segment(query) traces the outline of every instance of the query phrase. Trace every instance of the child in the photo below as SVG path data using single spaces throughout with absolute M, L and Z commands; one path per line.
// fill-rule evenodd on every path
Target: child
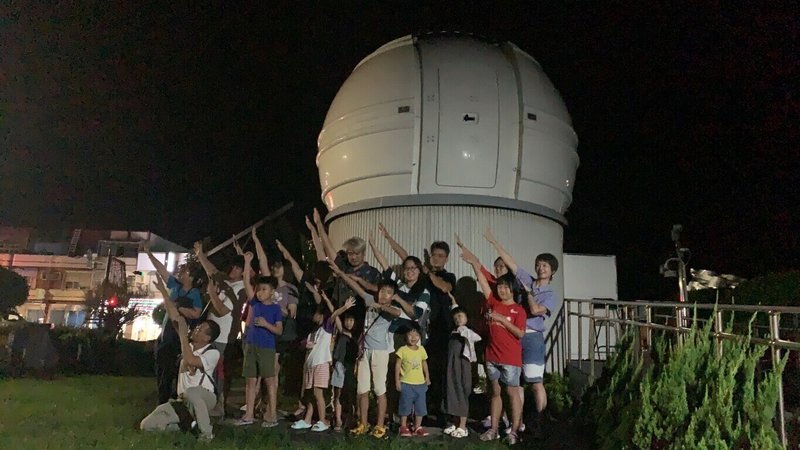
M 274 303 L 274 294 L 278 283 L 275 278 L 262 276 L 258 278 L 255 292 L 250 281 L 250 271 L 246 270 L 244 274 L 244 283 L 247 295 L 249 299 L 248 304 L 250 308 L 244 340 L 244 357 L 242 374 L 246 379 L 245 393 L 246 403 L 245 414 L 235 423 L 237 426 L 254 424 L 254 411 L 256 396 L 258 392 L 259 376 L 266 381 L 269 400 L 269 405 L 265 414 L 264 427 L 271 427 L 276 425 L 277 381 L 275 377 L 275 363 L 276 337 L 283 332 L 281 307 Z M 254 255 L 249 252 L 244 255 L 246 267 L 250 267 Z
M 316 403 L 319 419 L 317 423 L 311 425 L 314 409 L 314 402 L 309 399 L 306 406 L 305 418 L 297 421 L 292 425 L 293 429 L 311 429 L 316 432 L 321 432 L 329 429 L 330 425 L 326 418 L 326 412 L 324 396 L 324 389 L 328 388 L 330 379 L 330 364 L 332 359 L 331 350 L 332 336 L 338 316 L 355 304 L 355 299 L 351 297 L 347 299 L 344 305 L 332 313 L 331 317 L 326 319 L 321 309 L 316 311 L 313 317 L 314 323 L 318 325 L 318 329 L 309 335 L 306 342 L 306 348 L 310 349 L 304 368 L 304 387 L 307 391 L 313 388 L 313 396 Z M 324 296 L 329 308 L 333 308 L 326 296 Z
M 462 258 L 472 266 L 485 297 L 488 310 L 487 316 L 490 340 L 485 353 L 487 376 L 491 384 L 492 395 L 491 400 L 491 427 L 479 437 L 483 442 L 499 439 L 498 424 L 502 411 L 501 382 L 505 385 L 511 408 L 511 429 L 507 438 L 509 444 L 516 444 L 519 440 L 517 433 L 521 422 L 522 406 L 520 380 L 522 372 L 522 351 L 521 340 L 525 334 L 527 314 L 524 308 L 516 303 L 513 288 L 515 284 L 513 275 L 507 274 L 497 279 L 497 296 L 493 293 L 486 278 L 481 270 L 481 265 L 477 257 L 469 251 L 457 237 L 457 242 L 462 251 Z
M 346 275 L 335 264 L 331 264 L 332 270 L 357 294 L 364 299 L 367 309 L 364 326 L 365 330 L 359 342 L 359 347 L 356 367 L 359 426 L 349 431 L 356 436 L 366 434 L 369 430 L 368 416 L 370 383 L 376 398 L 377 408 L 376 425 L 370 434 L 380 440 L 386 436 L 385 418 L 387 406 L 386 392 L 389 358 L 392 351 L 394 338 L 389 329 L 393 320 L 400 315 L 401 310 L 390 303 L 397 292 L 397 284 L 389 279 L 381 279 L 377 286 L 377 301 L 355 281 Z
M 406 340 L 407 344 L 396 351 L 397 359 L 395 366 L 395 379 L 396 389 L 400 393 L 398 413 L 401 417 L 399 434 L 403 437 L 420 436 L 427 436 L 428 432 L 421 426 L 423 418 L 427 415 L 426 394 L 428 387 L 431 383 L 428 368 L 426 350 L 422 347 L 420 331 L 412 327 L 406 334 Z M 406 421 L 413 410 L 415 416 L 414 421 L 414 433 L 410 430 Z
M 356 323 L 355 318 L 351 313 L 345 313 L 341 319 L 337 316 L 336 321 L 337 336 L 334 350 L 332 355 L 334 366 L 331 383 L 333 390 L 333 401 L 336 423 L 334 431 L 340 432 L 343 428 L 342 413 L 342 394 L 344 394 L 345 404 L 352 408 L 354 401 L 355 386 L 354 382 L 355 364 L 358 350 L 357 342 L 352 333 Z
M 456 438 L 468 437 L 466 423 L 469 412 L 469 399 L 472 389 L 472 362 L 477 362 L 477 357 L 474 344 L 482 339 L 479 335 L 467 327 L 468 318 L 465 310 L 459 307 L 451 309 L 455 327 L 449 338 L 445 380 L 445 395 L 442 402 L 442 411 L 458 419 L 458 426 L 452 424 L 444 429 L 443 433 Z

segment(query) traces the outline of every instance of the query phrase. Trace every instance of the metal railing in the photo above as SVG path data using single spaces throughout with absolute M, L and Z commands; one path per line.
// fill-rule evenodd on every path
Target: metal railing
M 566 299 L 554 319 L 545 339 L 547 349 L 546 366 L 551 373 L 563 373 L 568 363 L 589 361 L 589 384 L 597 380 L 596 362 L 608 359 L 615 350 L 613 345 L 628 327 L 635 327 L 640 330 L 641 348 L 649 350 L 651 346 L 653 329 L 674 333 L 678 344 L 682 343 L 684 334 L 691 330 L 690 321 L 702 322 L 713 321 L 712 334 L 717 343 L 717 352 L 721 355 L 723 349 L 722 340 L 746 337 L 745 333 L 725 332 L 724 320 L 732 314 L 744 313 L 767 316 L 768 326 L 754 326 L 750 342 L 754 344 L 762 344 L 769 347 L 773 368 L 780 362 L 782 351 L 800 351 L 800 343 L 780 337 L 782 331 L 793 330 L 798 331 L 796 327 L 780 328 L 781 315 L 793 315 L 792 325 L 796 325 L 800 316 L 800 307 L 784 307 L 764 305 L 736 305 L 694 304 L 646 301 L 621 301 L 597 299 Z M 778 380 L 778 426 L 782 442 L 786 445 L 783 384 Z M 709 313 L 707 318 L 692 318 L 689 309 Z M 653 314 L 656 309 L 663 314 Z

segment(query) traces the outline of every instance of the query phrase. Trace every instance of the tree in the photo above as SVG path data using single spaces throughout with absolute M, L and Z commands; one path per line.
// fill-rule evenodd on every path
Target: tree
M 129 306 L 130 296 L 127 291 L 127 287 L 124 283 L 120 286 L 106 280 L 97 289 L 87 292 L 85 296 L 85 303 L 89 317 L 96 317 L 98 328 L 112 336 L 117 337 L 120 331 L 125 324 L 130 322 L 143 313 L 141 309 L 135 306 Z
M 16 307 L 24 303 L 27 299 L 29 289 L 25 278 L 13 271 L 0 267 L 0 317 L 5 317 L 10 313 L 14 313 Z

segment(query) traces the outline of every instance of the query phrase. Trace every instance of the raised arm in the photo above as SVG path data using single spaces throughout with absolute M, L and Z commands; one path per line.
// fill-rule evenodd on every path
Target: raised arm
M 322 301 L 322 297 L 318 289 L 313 285 L 309 282 L 307 281 L 306 280 L 305 285 L 309 292 L 311 293 L 314 300 L 317 305 L 320 305 Z
M 359 296 L 365 300 L 369 295 L 371 297 L 356 281 L 352 279 L 339 268 L 333 261 L 329 261 L 329 265 L 334 273 L 341 279 Z
M 354 274 L 347 274 L 347 277 L 356 282 L 365 290 L 369 292 L 377 292 L 377 284 L 370 283 L 370 282 L 362 278 L 361 278 Z
M 251 234 L 254 244 L 259 263 L 259 267 L 261 275 L 267 276 L 271 275 L 268 259 L 260 240 L 257 236 L 255 226 L 251 230 Z
M 160 291 L 164 300 L 164 304 L 167 314 L 171 321 L 176 321 L 182 318 L 175 303 L 170 299 L 170 294 L 167 288 L 163 279 L 160 275 L 156 277 L 155 284 L 156 288 Z
M 312 242 L 315 250 L 316 256 L 317 261 L 323 261 L 327 258 L 324 247 L 316 228 L 309 218 L 306 215 L 305 220 L 306 226 L 311 234 Z
M 181 345 L 181 357 L 185 363 L 192 367 L 203 368 L 203 362 L 199 355 L 195 355 L 190 343 L 188 325 L 185 320 L 181 319 L 177 321 L 178 325 L 178 333 Z
M 327 258 L 332 261 L 336 259 L 336 251 L 326 231 L 322 222 L 321 216 L 316 208 L 314 208 L 313 213 L 314 220 L 316 224 L 317 231 L 325 253 Z
M 349 309 L 355 305 L 355 298 L 351 296 L 345 302 L 343 306 L 339 308 L 332 312 L 331 318 L 335 320 L 340 321 L 339 316 Z M 330 300 L 326 300 L 330 304 Z M 327 296 L 324 297 L 327 299 Z
M 251 279 L 251 270 L 247 270 L 251 265 L 254 256 L 253 256 L 252 252 L 246 252 L 244 255 L 245 269 L 243 272 L 243 281 L 247 297 L 247 301 L 255 297 L 255 291 Z
M 323 291 L 319 291 L 320 295 L 322 299 L 325 303 L 330 312 L 333 313 L 335 312 L 335 309 L 331 301 L 328 297 L 326 293 Z
M 333 318 L 337 332 L 341 333 L 343 332 L 343 328 L 340 316 L 343 312 L 349 309 L 355 305 L 355 298 L 351 296 L 346 300 L 344 305 L 332 314 L 331 318 Z
M 378 262 L 381 267 L 385 270 L 390 267 L 388 262 L 386 258 L 383 254 L 377 247 L 375 244 L 371 231 L 368 236 L 368 240 L 370 247 Z
M 400 258 L 403 262 L 409 255 L 408 252 L 398 243 L 394 239 L 382 223 L 379 223 L 378 226 L 380 232 L 390 245 L 392 249 Z
M 494 247 L 497 252 L 499 256 L 503 261 L 508 269 L 514 274 L 517 274 L 518 266 L 513 258 L 506 250 L 496 239 L 488 227 L 484 233 L 484 236 L 489 243 Z
M 198 259 L 204 269 L 209 277 L 210 278 L 213 274 L 217 272 L 218 270 L 208 259 L 203 249 L 203 245 L 201 241 L 195 241 L 193 248 Z
M 472 267 L 481 290 L 484 294 L 485 298 L 489 298 L 492 294 L 492 292 L 488 281 L 481 270 L 481 265 L 476 255 L 473 254 L 463 243 L 458 235 L 456 233 L 456 242 L 461 251 L 461 258 L 466 262 L 472 266 Z
M 275 240 L 277 247 L 282 254 L 285 260 L 289 262 L 291 266 L 293 274 L 295 278 L 298 282 L 302 280 L 304 272 L 301 267 L 296 260 L 292 257 L 291 253 L 287 250 L 279 240 Z
M 230 313 L 231 309 L 226 306 L 221 300 L 218 295 L 216 282 L 214 281 L 213 277 L 209 277 L 208 282 L 208 292 L 212 307 L 215 313 L 218 317 L 222 317 Z M 233 298 L 229 300 L 233 302 Z
M 158 275 L 161 279 L 166 280 L 169 278 L 170 274 L 165 265 L 154 256 L 148 246 L 144 249 L 151 263 L 155 268 Z
M 233 242 L 232 242 L 237 255 L 241 256 L 245 255 L 244 254 L 243 250 L 236 237 L 236 235 L 233 235 L 232 238 Z

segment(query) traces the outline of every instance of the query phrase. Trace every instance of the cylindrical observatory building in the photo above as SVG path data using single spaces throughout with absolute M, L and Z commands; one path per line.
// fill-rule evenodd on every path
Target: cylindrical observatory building
M 453 234 L 457 233 L 489 269 L 497 255 L 481 235 L 488 226 L 519 263 L 532 272 L 536 254 L 550 251 L 562 261 L 564 214 L 570 204 L 579 159 L 576 151 L 578 140 L 563 100 L 536 60 L 510 42 L 493 42 L 469 35 L 440 33 L 408 36 L 389 42 L 361 61 L 340 89 L 330 107 L 318 140 L 317 160 L 323 200 L 329 211 L 325 219 L 335 246 L 352 236 L 366 237 L 370 231 L 390 261 L 400 263 L 376 229 L 381 221 L 403 247 L 419 258 L 432 241 L 443 240 L 451 245 L 451 254 L 447 269 L 459 276 L 472 275 L 472 270 L 460 259 Z M 558 273 L 553 286 L 563 293 L 563 280 Z

